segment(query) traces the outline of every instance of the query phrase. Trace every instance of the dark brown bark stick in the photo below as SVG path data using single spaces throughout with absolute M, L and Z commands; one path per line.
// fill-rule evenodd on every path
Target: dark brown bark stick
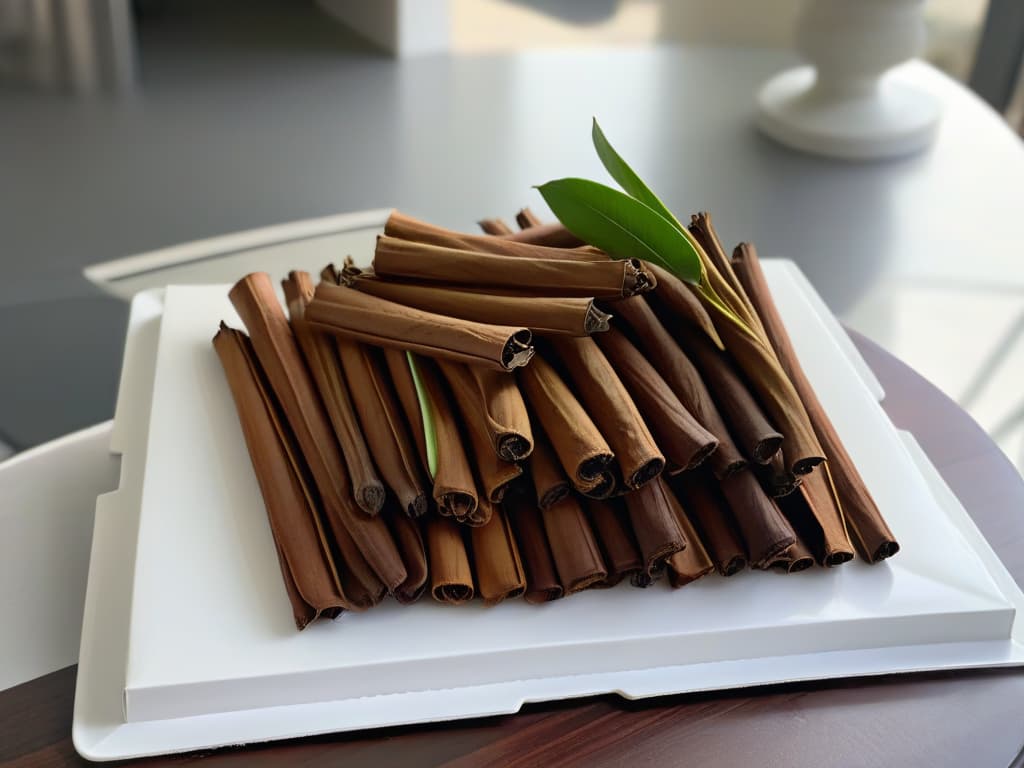
M 562 258 L 537 258 L 505 256 L 451 248 L 382 236 L 377 241 L 374 259 L 374 273 L 388 279 L 411 280 L 452 286 L 465 285 L 481 288 L 518 288 L 528 285 L 533 295 L 593 298 L 600 299 L 622 298 L 651 290 L 656 286 L 656 281 L 646 264 L 636 259 L 592 261 L 573 261 Z M 500 238 L 491 238 L 495 241 L 508 242 Z
M 471 465 L 475 468 L 478 487 L 489 502 L 496 503 L 501 501 L 509 485 L 522 474 L 522 469 L 517 463 L 506 460 L 499 456 L 491 439 L 485 415 L 476 385 L 476 381 L 467 366 L 438 360 L 437 364 L 443 375 L 452 394 L 452 402 L 457 405 L 471 450 L 467 456 Z M 504 379 L 513 379 L 508 376 L 498 373 Z M 510 383 L 515 386 L 514 380 Z
M 592 298 L 576 298 L 491 295 L 446 287 L 381 279 L 374 272 L 363 272 L 351 279 L 349 284 L 353 289 L 402 305 L 429 312 L 481 323 L 515 327 L 522 326 L 539 335 L 563 334 L 581 336 L 608 330 L 610 315 L 597 308 Z
M 639 350 L 618 329 L 612 329 L 600 337 L 599 345 L 625 386 L 672 468 L 678 471 L 694 469 L 717 450 L 719 442 L 714 435 L 704 428 L 681 402 L 666 382 Z
M 708 471 L 699 470 L 675 476 L 671 483 L 690 519 L 694 524 L 700 537 L 718 572 L 724 576 L 731 576 L 747 567 L 747 558 L 743 543 L 737 533 L 735 521 L 726 501 L 722 496 L 716 480 Z
M 497 218 L 485 219 L 477 222 L 483 232 L 488 235 L 499 236 L 511 235 L 515 232 L 509 225 L 502 220 Z
M 584 513 L 576 498 L 570 495 L 542 512 L 545 529 L 561 584 L 566 595 L 571 595 L 607 578 L 607 572 L 599 547 Z
M 432 595 L 438 602 L 456 605 L 467 602 L 473 598 L 475 590 L 467 552 L 460 527 L 448 518 L 430 516 L 426 521 L 425 527 Z
M 531 502 L 526 494 L 514 492 L 508 495 L 503 503 L 504 508 L 517 542 L 526 579 L 526 587 L 525 598 L 527 602 L 537 604 L 554 600 L 562 597 L 564 592 L 558 577 L 545 530 L 541 512 L 537 505 Z
M 385 488 L 378 475 L 370 452 L 357 419 L 332 339 L 314 330 L 305 319 L 305 308 L 312 299 L 314 288 L 309 273 L 292 271 L 282 284 L 288 305 L 291 327 L 311 373 L 337 437 L 351 482 L 356 503 L 369 514 L 380 512 L 385 500 Z
M 419 517 L 427 511 L 427 495 L 420 467 L 419 454 L 410 435 L 396 397 L 384 372 L 380 351 L 346 338 L 335 339 L 345 378 L 376 465 L 388 486 L 397 497 L 404 511 L 411 517 Z
M 545 359 L 537 358 L 531 365 L 521 371 L 518 376 L 524 394 L 541 427 L 551 442 L 553 449 L 566 473 L 574 482 L 585 486 L 593 483 L 611 462 L 614 456 L 608 443 L 572 392 L 551 365 Z
M 449 230 L 405 215 L 395 210 L 385 224 L 385 235 L 411 241 L 483 253 L 532 258 L 563 258 L 593 261 L 607 261 L 609 256 L 598 249 L 583 245 L 577 238 L 574 244 L 582 247 L 559 247 L 557 243 L 535 243 L 530 241 L 544 232 L 526 230 L 503 237 L 469 234 Z
M 537 502 L 538 508 L 544 510 L 571 494 L 572 486 L 565 473 L 546 436 L 538 430 L 534 435 L 535 443 L 534 449 L 528 460 L 528 464 Z
M 581 252 L 595 260 L 603 256 L 607 259 L 607 254 L 601 254 L 591 249 L 579 238 L 568 230 L 560 222 L 551 222 L 509 234 L 505 235 L 505 239 L 525 244 L 531 244 L 571 251 L 570 258 Z
M 796 541 L 795 533 L 772 499 L 766 494 L 750 470 L 742 470 L 720 481 L 720 487 L 737 524 L 737 528 L 745 544 L 749 562 L 753 567 L 764 567 Z
M 898 552 L 899 544 L 882 515 L 803 370 L 767 285 L 755 250 L 749 245 L 741 245 L 734 254 L 736 270 L 763 321 L 770 340 L 783 368 L 791 380 L 810 417 L 814 432 L 824 448 L 839 504 L 840 523 L 844 517 L 859 551 L 868 562 L 877 562 Z M 827 519 L 821 522 L 826 531 L 836 533 L 836 520 Z
M 411 519 L 396 505 L 388 514 L 388 518 L 392 532 L 401 553 L 408 575 L 407 580 L 394 590 L 395 597 L 401 604 L 412 604 L 421 598 L 427 586 L 428 572 L 427 555 L 419 522 Z
M 483 415 L 491 444 L 496 454 L 507 461 L 517 461 L 527 458 L 533 450 L 533 435 L 528 410 L 516 379 L 480 366 L 465 366 L 475 386 L 475 398 L 474 405 Z
M 471 529 L 470 536 L 473 555 L 472 559 L 478 592 L 487 606 L 495 605 L 505 599 L 522 596 L 526 589 L 526 581 L 519 551 L 506 515 L 500 507 L 493 507 L 487 523 Z
M 551 342 L 568 372 L 580 396 L 614 453 L 626 485 L 630 488 L 637 488 L 660 474 L 664 468 L 665 460 L 634 402 L 614 369 L 593 339 L 562 337 Z
M 671 555 L 666 562 L 669 580 L 672 588 L 679 588 L 699 579 L 713 571 L 715 567 L 690 517 L 674 495 L 670 494 L 670 502 L 675 502 L 673 507 L 687 544 L 684 549 Z
M 660 573 L 669 557 L 685 548 L 687 542 L 675 511 L 676 501 L 665 481 L 661 477 L 624 496 L 632 528 L 643 560 L 642 573 L 649 583 Z
M 838 510 L 826 472 L 827 464 L 817 468 L 811 473 L 802 477 L 802 483 L 797 491 L 776 500 L 780 508 L 818 563 L 827 567 L 839 565 L 853 559 L 854 547 L 849 538 L 841 535 L 825 536 L 820 519 L 840 519 Z
M 248 330 L 258 359 L 293 432 L 314 480 L 339 547 L 345 539 L 337 530 L 344 527 L 378 578 L 390 591 L 405 581 L 407 575 L 396 546 L 384 522 L 359 510 L 352 499 L 352 490 L 336 440 L 313 384 L 307 372 L 287 320 L 274 292 L 269 276 L 264 273 L 253 273 L 237 283 L 230 292 L 231 301 Z M 369 584 L 368 574 L 357 574 L 361 583 Z
M 517 223 L 522 230 L 526 230 L 535 227 L 540 227 L 543 223 L 528 207 L 523 207 L 516 215 L 516 219 Z
M 640 553 L 631 530 L 624 505 L 620 500 L 601 500 L 589 499 L 585 504 L 586 509 L 591 526 L 601 547 L 608 573 L 606 580 L 599 586 L 610 587 L 638 572 L 643 564 Z
M 652 264 L 648 267 L 657 280 L 657 287 L 654 293 L 655 298 L 667 311 L 674 321 L 671 330 L 675 330 L 675 324 L 683 324 L 701 331 L 720 349 L 724 349 L 724 344 L 708 311 L 686 284 L 660 266 Z M 615 311 L 615 305 L 611 304 L 612 310 Z
M 700 373 L 656 315 L 644 297 L 634 297 L 614 304 L 615 309 L 633 330 L 640 346 L 653 366 L 664 379 L 683 405 L 718 441 L 720 446 L 709 456 L 708 464 L 719 478 L 744 468 L 747 463 L 738 449 Z
M 435 362 L 416 356 L 415 364 L 428 401 L 435 430 L 437 463 L 433 489 L 433 497 L 441 514 L 472 525 L 483 524 L 490 507 L 480 508 L 477 487 L 465 446 L 465 437 L 449 392 Z
M 377 346 L 397 348 L 435 357 L 442 357 L 460 362 L 491 366 L 499 370 L 510 370 L 528 363 L 533 354 L 529 329 L 473 322 L 408 307 L 345 287 L 322 282 L 316 289 L 315 297 L 306 310 L 306 317 L 315 327 L 341 337 Z

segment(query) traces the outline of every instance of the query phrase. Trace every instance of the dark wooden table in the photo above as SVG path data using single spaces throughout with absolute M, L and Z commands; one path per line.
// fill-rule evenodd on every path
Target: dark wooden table
M 520 714 L 437 725 L 377 730 L 145 761 L 152 765 L 179 764 L 200 760 L 207 765 L 446 766 L 546 766 L 578 764 L 590 766 L 690 765 L 753 766 L 993 766 L 1024 765 L 1024 670 L 932 674 L 769 687 L 746 691 L 676 696 L 630 703 L 613 696 L 528 706 Z M 854 338 L 886 390 L 885 408 L 895 423 L 914 434 L 1018 582 L 1024 581 L 1024 481 L 986 434 L 954 403 L 902 363 L 863 338 Z M 35 766 L 81 764 L 69 740 L 76 668 L 69 667 L 0 694 L 0 765 Z

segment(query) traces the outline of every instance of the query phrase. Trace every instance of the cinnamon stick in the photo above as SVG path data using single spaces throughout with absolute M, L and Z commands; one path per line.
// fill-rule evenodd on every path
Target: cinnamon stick
M 523 207 L 516 215 L 516 220 L 521 229 L 524 230 L 534 227 L 542 226 L 543 222 L 527 207 Z
M 404 511 L 411 517 L 418 517 L 427 511 L 427 500 L 420 468 L 419 456 L 406 425 L 396 397 L 383 370 L 383 361 L 378 350 L 343 337 L 338 337 L 335 341 L 347 382 L 375 463 L 387 484 L 397 497 Z
M 393 509 L 388 516 L 392 533 L 401 553 L 408 575 L 406 580 L 394 590 L 395 597 L 401 604 L 411 604 L 419 600 L 426 588 L 428 575 L 427 555 L 419 523 L 410 518 L 399 509 Z
M 673 507 L 687 544 L 684 549 L 671 555 L 666 562 L 670 586 L 679 588 L 699 579 L 714 570 L 714 564 L 689 517 L 676 498 L 670 495 L 670 502 L 674 502 Z
M 526 582 L 520 555 L 506 515 L 500 507 L 494 507 L 486 523 L 471 529 L 470 534 L 477 588 L 486 605 L 494 605 L 507 598 L 522 596 L 526 589 Z M 481 504 L 491 504 L 483 500 Z
M 460 528 L 450 519 L 432 516 L 427 519 L 425 527 L 431 584 L 431 593 L 434 599 L 441 603 L 458 604 L 467 602 L 474 597 L 474 583 L 467 553 Z
M 592 298 L 580 298 L 492 295 L 432 285 L 399 282 L 381 279 L 373 273 L 363 272 L 350 281 L 350 285 L 357 290 L 395 303 L 421 310 L 485 324 L 526 327 L 533 333 L 542 335 L 561 334 L 581 336 L 607 330 L 610 316 L 596 307 Z
M 434 476 L 433 497 L 441 514 L 453 517 L 458 521 L 477 526 L 486 522 L 485 516 L 490 510 L 490 506 L 480 507 L 476 484 L 464 444 L 463 432 L 440 372 L 433 361 L 420 357 L 416 357 L 416 368 L 425 392 L 434 426 L 436 438 L 437 466 Z
M 656 264 L 650 264 L 649 268 L 657 281 L 655 296 L 674 320 L 673 331 L 676 324 L 684 324 L 701 331 L 721 350 L 725 347 L 717 328 L 707 310 L 687 285 L 674 275 Z
M 542 512 L 545 529 L 559 578 L 566 595 L 571 595 L 607 578 L 607 571 L 598 545 L 585 515 L 578 501 L 571 494 Z
M 531 244 L 573 251 L 583 251 L 596 258 L 597 254 L 585 249 L 586 243 L 568 230 L 560 222 L 550 222 L 505 235 L 504 239 L 526 244 Z
M 727 354 L 718 350 L 701 334 L 682 327 L 680 337 L 684 349 L 696 363 L 726 422 L 740 449 L 749 460 L 764 465 L 780 450 L 783 443 L 783 434 L 769 420 L 746 380 L 742 378 Z
M 739 314 L 761 335 L 765 334 L 761 320 L 734 269 L 713 226 L 710 213 L 701 212 L 692 216 L 688 230 L 702 247 L 705 253 L 715 268 L 713 271 L 730 290 L 730 304 L 740 304 L 743 311 Z
M 572 392 L 547 360 L 537 357 L 532 364 L 520 372 L 519 380 L 527 400 L 547 436 L 566 474 L 576 483 L 587 486 L 597 479 L 614 458 L 608 443 Z
M 718 448 L 709 456 L 708 463 L 719 478 L 743 468 L 747 463 L 738 449 L 704 381 L 694 365 L 658 318 L 645 297 L 634 297 L 615 304 L 615 309 L 633 330 L 640 346 L 650 362 L 663 378 L 685 408 L 695 417 L 698 422 L 718 440 Z
M 827 474 L 828 464 L 824 464 L 804 477 L 798 491 L 777 499 L 778 505 L 798 535 L 805 543 L 816 561 L 826 567 L 838 566 L 854 558 L 854 547 L 844 530 L 826 537 L 820 520 L 838 519 L 842 522 Z
M 538 506 L 542 510 L 548 508 L 570 494 L 572 487 L 563 470 L 561 465 L 545 435 L 538 430 L 534 435 L 535 442 L 534 449 L 529 459 L 529 469 L 534 488 Z
M 497 218 L 491 219 L 484 219 L 478 222 L 479 227 L 488 235 L 497 236 L 511 235 L 514 231 L 509 225 L 502 220 Z
M 694 469 L 719 448 L 719 442 L 714 435 L 704 428 L 681 402 L 666 382 L 636 347 L 618 329 L 612 329 L 600 337 L 599 346 L 618 374 L 667 459 L 678 471 Z
M 793 530 L 772 499 L 768 497 L 749 469 L 735 473 L 720 481 L 721 490 L 728 503 L 739 532 L 744 541 L 750 564 L 755 567 L 763 567 L 796 541 Z
M 557 599 L 563 596 L 564 591 L 559 581 L 545 531 L 540 509 L 525 494 L 513 492 L 507 495 L 503 505 L 517 542 L 526 579 L 525 598 L 527 602 L 537 604 Z
M 676 500 L 662 477 L 658 477 L 637 490 L 624 496 L 631 524 L 641 555 L 643 564 L 641 570 L 649 583 L 664 567 L 666 562 L 672 555 L 685 549 L 687 542 L 675 511 Z
M 468 234 L 449 230 L 394 211 L 385 224 L 385 235 L 405 240 L 463 250 L 491 254 L 533 258 L 569 258 L 573 259 L 607 261 L 609 256 L 598 249 L 588 246 L 566 248 L 558 247 L 557 243 L 531 243 L 538 233 L 526 230 L 503 237 Z M 582 245 L 581 241 L 575 239 L 574 245 Z
M 643 565 L 639 551 L 626 517 L 626 511 L 622 502 L 618 500 L 603 500 L 589 499 L 585 505 L 591 526 L 599 542 L 607 568 L 608 574 L 601 586 L 610 587 L 638 572 Z
M 484 416 L 490 442 L 497 455 L 508 461 L 517 461 L 527 458 L 533 450 L 533 434 L 528 412 L 523 396 L 514 377 L 509 377 L 480 366 L 465 366 L 475 386 L 474 407 L 479 409 Z
M 500 370 L 510 370 L 528 363 L 533 354 L 530 331 L 525 328 L 478 323 L 415 309 L 345 287 L 323 282 L 317 286 L 314 299 L 306 309 L 306 317 L 313 326 L 339 336 L 383 347 L 391 347 L 463 362 L 490 366 Z
M 844 516 L 859 552 L 869 562 L 873 563 L 896 554 L 899 544 L 883 517 L 802 368 L 768 288 L 755 251 L 751 245 L 741 245 L 734 254 L 737 273 L 764 324 L 767 334 L 782 366 L 797 391 L 810 419 L 814 432 L 824 449 L 840 506 L 840 515 Z M 834 520 L 821 521 L 830 531 L 835 529 Z
M 723 576 L 731 576 L 747 568 L 747 559 L 743 544 L 738 536 L 732 514 L 713 476 L 707 471 L 700 470 L 681 474 L 672 479 L 671 484 L 712 560 L 717 571 Z
M 291 327 L 314 380 L 337 438 L 351 481 L 356 503 L 369 514 L 377 514 L 385 502 L 385 488 L 378 475 L 352 405 L 350 394 L 342 373 L 335 347 L 331 339 L 314 331 L 305 319 L 305 308 L 312 299 L 314 288 L 308 272 L 292 271 L 282 283 L 288 305 Z
M 785 550 L 766 567 L 770 569 L 783 571 L 787 573 L 794 573 L 806 570 L 814 566 L 815 560 L 807 546 L 798 536 L 794 544 Z
M 607 499 L 622 494 L 617 493 L 622 485 L 621 478 L 617 477 L 618 472 L 607 469 L 599 474 L 595 479 L 587 483 L 576 483 L 575 488 L 583 497 L 599 500 Z
M 635 489 L 660 474 L 665 464 L 665 459 L 628 392 L 614 369 L 593 339 L 563 337 L 550 340 L 569 373 L 581 398 L 614 452 L 626 486 Z
M 516 463 L 500 457 L 491 438 L 477 385 L 477 381 L 467 366 L 438 360 L 437 364 L 445 378 L 461 416 L 472 449 L 469 455 L 471 465 L 475 466 L 479 487 L 488 501 L 494 503 L 501 501 L 509 484 L 522 474 L 522 468 Z M 503 379 L 513 379 L 503 374 L 495 373 Z M 509 383 L 515 388 L 514 379 Z
M 353 607 L 343 593 L 324 533 L 311 499 L 292 467 L 273 415 L 274 405 L 254 366 L 255 356 L 245 335 L 222 324 L 212 342 L 222 364 L 235 404 L 256 478 L 259 484 L 278 555 L 282 575 L 291 604 L 297 628 L 302 629 L 321 615 L 332 618 Z
M 249 332 L 256 355 L 292 430 L 315 482 L 336 542 L 340 548 L 350 537 L 376 576 L 390 591 L 406 580 L 407 575 L 400 556 L 385 523 L 358 510 L 352 500 L 351 487 L 338 446 L 313 384 L 306 370 L 292 333 L 266 273 L 252 273 L 241 280 L 230 290 L 231 301 Z M 372 583 L 372 576 L 368 573 L 356 574 L 362 584 Z M 348 565 L 356 569 L 357 564 L 353 562 Z
M 374 260 L 374 271 L 382 277 L 445 284 L 450 286 L 467 285 L 478 287 L 517 288 L 528 285 L 533 295 L 596 298 L 620 298 L 651 290 L 657 283 L 646 264 L 635 259 L 591 261 L 573 261 L 562 258 L 542 258 L 505 256 L 451 248 L 384 236 L 378 237 Z M 510 242 L 499 237 L 491 241 Z

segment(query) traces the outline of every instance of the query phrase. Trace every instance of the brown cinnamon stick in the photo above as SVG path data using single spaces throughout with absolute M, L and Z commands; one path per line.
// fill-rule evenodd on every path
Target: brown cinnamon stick
M 607 499 L 617 495 L 621 484 L 621 478 L 617 477 L 618 472 L 611 469 L 606 469 L 590 482 L 584 483 L 576 483 L 575 488 L 582 495 L 588 498 L 599 500 Z
M 807 546 L 798 536 L 796 542 L 785 550 L 766 567 L 769 569 L 783 571 L 787 573 L 794 573 L 806 570 L 814 566 L 815 560 Z
M 719 573 L 727 577 L 746 569 L 747 559 L 743 544 L 737 533 L 733 516 L 712 475 L 704 470 L 679 474 L 674 478 L 671 484 L 689 518 L 695 526 L 698 534 Z
M 449 230 L 394 211 L 385 224 L 385 235 L 405 240 L 476 252 L 530 258 L 567 258 L 571 259 L 607 261 L 608 255 L 590 246 L 576 247 L 559 247 L 559 243 L 532 243 L 534 239 L 543 234 L 537 230 L 526 230 L 503 237 L 469 234 Z M 583 245 L 580 240 L 574 239 L 573 246 Z
M 385 501 L 385 488 L 378 475 L 355 413 L 333 341 L 325 335 L 315 332 L 305 319 L 305 308 L 312 299 L 314 287 L 309 273 L 292 271 L 282 283 L 288 305 L 291 327 L 314 380 L 337 438 L 351 481 L 356 502 L 368 514 L 378 513 Z
M 525 494 L 513 492 L 502 502 L 517 542 L 526 579 L 525 598 L 527 602 L 537 604 L 557 599 L 563 596 L 564 592 L 559 580 L 548 542 L 540 509 Z
M 690 518 L 674 496 L 669 499 L 675 502 L 674 509 L 687 544 L 684 549 L 671 555 L 666 562 L 669 582 L 673 588 L 679 588 L 699 579 L 714 570 L 714 564 Z
M 641 570 L 649 582 L 663 569 L 667 560 L 674 554 L 686 548 L 687 542 L 674 507 L 678 504 L 663 478 L 659 477 L 626 495 L 625 500 L 631 524 L 643 561 Z
M 377 240 L 373 270 L 382 277 L 444 284 L 452 286 L 465 285 L 478 287 L 513 288 L 528 286 L 534 295 L 594 298 L 620 298 L 651 290 L 655 287 L 656 281 L 646 264 L 634 259 L 591 261 L 572 261 L 561 258 L 539 258 L 504 256 L 433 245 L 384 236 Z M 499 238 L 491 238 L 497 242 L 512 242 Z
M 749 469 L 735 473 L 720 481 L 720 487 L 737 524 L 737 528 L 745 544 L 750 565 L 763 568 L 796 540 L 793 529 L 773 501 L 764 491 Z
M 516 461 L 527 458 L 533 450 L 533 440 L 532 429 L 525 401 L 514 377 L 508 377 L 489 369 L 479 366 L 465 366 L 475 386 L 475 396 L 474 407 L 478 408 L 484 416 L 491 444 L 497 455 L 508 461 Z
M 465 603 L 474 597 L 474 583 L 467 553 L 460 528 L 450 519 L 432 516 L 427 519 L 425 528 L 431 583 L 431 595 L 439 602 L 453 604 Z
M 534 333 L 543 335 L 564 334 L 581 336 L 607 330 L 610 316 L 596 307 L 592 298 L 580 298 L 490 295 L 433 285 L 399 282 L 381 279 L 374 274 L 364 272 L 352 279 L 350 285 L 358 291 L 409 307 L 471 321 L 495 325 L 524 326 Z
M 684 350 L 695 362 L 734 438 L 739 448 L 748 459 L 759 464 L 766 464 L 780 449 L 783 443 L 783 434 L 769 420 L 746 380 L 742 378 L 727 354 L 716 349 L 703 334 L 681 327 L 680 338 Z
M 506 223 L 503 220 L 496 218 L 484 219 L 478 222 L 478 224 L 484 233 L 493 236 L 501 236 L 513 234 L 514 230 Z
M 522 596 L 526 589 L 526 580 L 519 552 L 505 513 L 500 507 L 494 507 L 485 524 L 471 529 L 471 541 L 477 589 L 486 605 L 494 605 L 507 598 Z M 483 500 L 481 504 L 491 504 Z
M 332 618 L 353 607 L 343 592 L 315 506 L 292 467 L 272 413 L 275 407 L 254 366 L 255 356 L 245 335 L 222 324 L 212 342 L 221 361 L 232 394 L 254 470 L 263 498 L 278 555 L 279 563 L 297 626 L 300 630 L 321 615 Z
M 582 240 L 568 230 L 560 222 L 550 222 L 506 235 L 505 238 L 516 242 L 556 248 L 574 252 L 583 251 L 596 258 L 597 254 L 590 251 Z
M 478 486 L 488 501 L 494 503 L 501 501 L 509 485 L 522 474 L 522 468 L 516 463 L 500 457 L 491 440 L 488 425 L 475 378 L 467 366 L 438 360 L 437 364 L 445 378 L 461 416 L 471 449 L 468 456 L 471 465 L 475 466 Z M 516 387 L 513 378 L 496 372 L 500 378 L 510 380 L 511 387 Z
M 551 341 L 589 412 L 593 417 L 614 453 L 624 481 L 629 488 L 637 488 L 661 473 L 665 464 L 665 459 L 628 392 L 614 369 L 593 339 L 562 337 Z
M 607 578 L 607 571 L 598 545 L 585 515 L 578 501 L 571 494 L 542 512 L 545 529 L 559 578 L 566 595 L 571 595 Z
M 601 500 L 589 499 L 585 506 L 591 526 L 599 542 L 607 568 L 608 574 L 601 586 L 610 587 L 638 572 L 643 565 L 640 553 L 627 520 L 625 507 L 620 500 Z
M 426 588 L 428 576 L 428 568 L 426 551 L 419 523 L 411 519 L 399 509 L 392 509 L 388 517 L 393 535 L 401 553 L 408 575 L 406 580 L 394 590 L 395 597 L 401 604 L 411 604 L 419 600 Z
M 611 462 L 614 457 L 608 443 L 572 392 L 551 365 L 539 356 L 532 364 L 520 372 L 519 380 L 528 402 L 547 436 L 565 472 L 574 482 L 585 486 L 593 483 Z
M 854 547 L 844 530 L 826 537 L 820 520 L 841 519 L 827 474 L 828 464 L 824 464 L 802 478 L 802 483 L 797 491 L 776 500 L 780 508 L 818 563 L 827 567 L 839 565 L 853 559 Z
M 351 487 L 338 446 L 321 403 L 305 367 L 284 313 L 276 298 L 270 278 L 264 273 L 253 273 L 240 280 L 228 295 L 249 332 L 256 355 L 293 432 L 312 475 L 339 547 L 350 537 L 375 575 L 391 590 L 406 580 L 407 575 L 400 556 L 385 523 L 358 510 L 352 500 Z M 373 582 L 369 573 L 356 574 L 362 584 Z M 348 536 L 339 532 L 343 527 Z M 354 568 L 358 565 L 353 562 L 348 565 Z
M 634 297 L 615 304 L 616 310 L 634 331 L 640 347 L 685 408 L 718 440 L 718 448 L 709 456 L 708 463 L 719 478 L 746 467 L 746 461 L 738 449 L 704 381 L 694 365 L 658 318 L 644 297 Z
M 323 282 L 317 286 L 314 299 L 306 309 L 306 318 L 316 327 L 339 336 L 383 347 L 391 347 L 468 363 L 491 366 L 499 370 L 510 370 L 528 363 L 533 354 L 530 331 L 526 328 L 484 324 L 423 311 L 395 303 L 345 287 Z
M 725 348 L 717 328 L 707 310 L 685 283 L 660 266 L 652 264 L 648 267 L 657 280 L 656 298 L 674 320 L 672 331 L 676 323 L 684 324 L 701 331 L 720 349 Z
M 666 382 L 636 347 L 618 329 L 612 329 L 600 337 L 599 346 L 621 379 L 668 461 L 679 471 L 694 469 L 719 448 L 719 442 L 714 435 L 704 428 L 681 402 Z
M 824 449 L 840 506 L 840 515 L 844 516 L 859 552 L 869 562 L 877 562 L 898 552 L 899 544 L 885 521 L 802 368 L 791 341 L 772 298 L 755 250 L 750 245 L 741 245 L 734 254 L 737 273 L 764 324 L 768 336 L 782 366 L 797 391 L 810 419 L 814 432 Z M 834 530 L 834 520 L 820 521 L 830 530 Z
M 545 435 L 538 431 L 534 433 L 535 444 L 534 449 L 529 459 L 529 469 L 534 488 L 539 509 L 547 509 L 571 493 L 572 486 L 550 444 Z
M 542 226 L 543 222 L 527 207 L 523 207 L 516 215 L 516 219 L 517 223 L 522 230 L 525 230 L 534 227 Z
M 731 306 L 738 304 L 734 309 L 742 309 L 739 315 L 763 336 L 764 330 L 759 317 L 734 270 L 732 265 L 712 224 L 710 212 L 702 212 L 692 216 L 689 231 L 701 246 L 709 260 L 714 266 L 714 276 L 721 279 L 723 285 L 728 286 L 727 299 Z M 721 287 L 716 281 L 713 287 L 717 290 Z
M 420 468 L 419 455 L 407 430 L 405 420 L 383 369 L 383 361 L 378 350 L 343 337 L 335 339 L 345 378 L 376 465 L 388 486 L 397 497 L 404 511 L 411 517 L 418 517 L 427 511 L 427 497 Z
M 433 497 L 441 514 L 453 517 L 458 521 L 477 526 L 486 522 L 485 516 L 490 510 L 490 506 L 480 507 L 477 489 L 470 462 L 465 449 L 463 431 L 449 393 L 435 362 L 416 356 L 415 362 L 418 375 L 425 392 L 434 426 L 436 439 L 437 463 L 433 489 Z

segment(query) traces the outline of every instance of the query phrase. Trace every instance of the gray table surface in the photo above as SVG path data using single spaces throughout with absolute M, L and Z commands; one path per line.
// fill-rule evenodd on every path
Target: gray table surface
M 944 95 L 947 113 L 937 144 L 923 156 L 858 166 L 792 153 L 760 136 L 753 127 L 754 95 L 760 83 L 795 60 L 787 51 L 667 47 L 390 60 L 307 11 L 278 12 L 279 17 L 256 18 L 242 34 L 226 22 L 197 31 L 172 19 L 140 26 L 138 87 L 131 93 L 85 100 L 0 82 L 0 438 L 22 448 L 110 416 L 114 400 L 127 307 L 90 287 L 80 272 L 88 264 L 206 236 L 341 211 L 394 206 L 445 225 L 471 229 L 481 216 L 510 215 L 525 204 L 544 210 L 533 185 L 562 175 L 604 177 L 589 141 L 590 116 L 596 115 L 617 147 L 677 212 L 711 209 L 726 243 L 754 239 L 763 255 L 795 258 L 833 309 L 842 315 L 887 275 L 924 273 L 946 279 L 963 273 L 965 257 L 988 259 L 1002 280 L 1024 285 L 1020 260 L 998 244 L 1016 242 L 1024 167 L 1024 153 L 991 111 L 963 89 L 932 71 L 924 73 Z

